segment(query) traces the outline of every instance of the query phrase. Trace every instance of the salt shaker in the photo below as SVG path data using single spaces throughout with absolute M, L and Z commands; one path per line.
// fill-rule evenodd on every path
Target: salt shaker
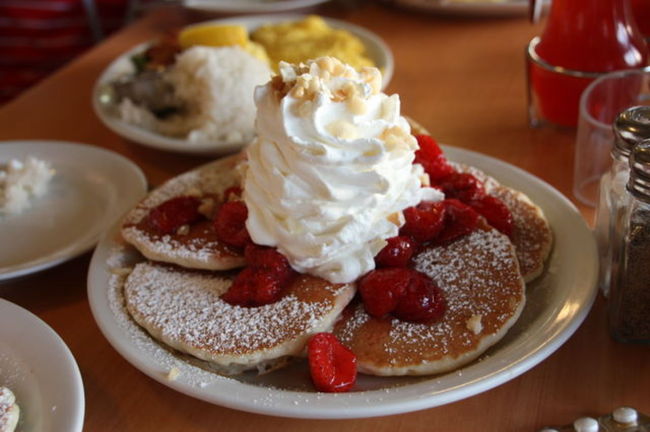
M 631 342 L 650 343 L 650 188 L 650 139 L 646 139 L 634 147 L 629 158 L 630 174 L 624 198 L 624 208 L 621 212 L 621 221 L 613 225 L 611 244 L 613 257 L 612 263 L 610 295 L 608 307 L 609 328 L 613 337 L 622 342 Z
M 612 256 L 612 250 L 610 240 L 614 224 L 619 221 L 624 199 L 626 194 L 625 189 L 629 176 L 629 166 L 628 159 L 632 148 L 643 139 L 650 138 L 650 106 L 640 106 L 630 108 L 620 113 L 614 121 L 613 128 L 615 139 L 611 154 L 612 162 L 610 170 L 604 174 L 600 182 L 599 199 L 596 216 L 595 232 L 599 250 L 600 266 L 599 285 L 603 293 L 607 296 L 609 291 Z

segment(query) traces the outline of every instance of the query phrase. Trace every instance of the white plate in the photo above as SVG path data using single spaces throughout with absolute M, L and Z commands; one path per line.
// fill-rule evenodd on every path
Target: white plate
M 327 2 L 328 0 L 182 0 L 185 7 L 206 12 L 221 13 L 263 13 L 288 11 L 310 7 Z
M 82 430 L 85 403 L 83 385 L 79 369 L 75 360 L 70 351 L 61 338 L 44 322 L 28 311 L 5 300 L 0 299 L 0 384 L 9 387 L 15 395 L 20 408 L 20 418 L 16 431 L 21 432 L 77 432 Z
M 529 4 L 529 0 L 386 0 L 384 1 L 405 8 L 445 14 L 462 15 L 489 16 L 511 16 L 524 15 L 528 13 Z M 544 0 L 544 7 L 548 7 L 550 0 Z
M 93 247 L 102 235 L 120 215 L 136 204 L 146 191 L 146 181 L 140 169 L 129 160 L 115 153 L 93 146 L 54 141 L 12 141 L 0 143 L 0 163 L 16 158 L 22 160 L 29 156 L 49 161 L 56 172 L 49 185 L 47 193 L 41 197 L 33 199 L 29 208 L 19 214 L 0 216 L 0 239 L 12 239 L 0 248 L 0 281 L 45 269 L 77 256 Z
M 123 308 L 115 283 L 111 282 L 107 261 L 115 244 L 115 236 L 110 235 L 101 241 L 92 259 L 88 279 L 89 302 L 95 318 L 107 339 L 129 362 L 149 376 L 181 392 L 209 402 L 237 409 L 270 415 L 305 418 L 353 418 L 389 415 L 442 405 L 483 392 L 516 377 L 545 359 L 570 337 L 586 316 L 594 300 L 597 268 L 596 246 L 591 232 L 574 206 L 556 190 L 536 177 L 506 163 L 474 152 L 448 147 L 444 149 L 450 159 L 475 166 L 491 174 L 506 185 L 512 185 L 530 196 L 544 211 L 554 231 L 555 247 L 544 274 L 528 288 L 526 306 L 520 319 L 504 338 L 477 361 L 449 374 L 426 377 L 383 377 L 360 376 L 354 391 L 346 394 L 316 394 L 310 384 L 304 361 L 261 377 L 246 375 L 233 378 L 221 377 L 198 368 L 164 350 L 129 319 Z M 173 366 L 182 372 L 176 381 L 169 381 L 164 377 Z M 110 260 L 113 266 L 120 260 L 128 261 L 134 258 L 123 252 Z
M 106 85 L 120 76 L 134 71 L 130 58 L 133 54 L 144 51 L 149 43 L 145 43 L 137 46 L 120 56 L 109 65 L 101 74 L 94 87 L 92 99 L 93 107 L 96 114 L 107 127 L 117 134 L 135 142 L 157 149 L 183 153 L 205 155 L 222 155 L 234 152 L 242 148 L 245 144 L 205 143 L 190 143 L 185 139 L 170 137 L 123 121 L 116 112 L 114 104 L 110 102 L 103 102 L 102 97 L 106 92 Z M 383 70 L 383 88 L 389 83 L 393 73 L 394 65 L 392 53 L 384 41 L 375 34 L 359 26 L 335 19 L 325 18 L 326 22 L 333 28 L 345 29 L 359 38 L 365 46 L 368 55 L 378 67 Z M 293 14 L 282 14 L 280 15 L 258 15 L 237 17 L 208 21 L 215 24 L 237 24 L 245 26 L 250 32 L 264 24 L 272 24 L 303 19 L 307 15 Z M 203 22 L 196 25 L 207 24 Z

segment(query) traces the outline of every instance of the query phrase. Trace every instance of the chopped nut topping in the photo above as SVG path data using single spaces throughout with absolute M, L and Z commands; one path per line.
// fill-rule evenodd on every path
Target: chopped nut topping
M 186 224 L 181 226 L 180 226 L 176 232 L 176 234 L 181 235 L 185 235 L 189 234 L 190 228 L 190 226 Z
M 410 137 L 403 129 L 397 126 L 392 126 L 385 129 L 379 137 L 386 142 L 386 148 L 390 151 L 398 148 L 405 147 L 409 147 L 410 140 L 411 138 L 414 142 L 414 138 Z
M 343 119 L 339 119 L 329 124 L 326 128 L 329 133 L 336 137 L 344 139 L 353 139 L 358 137 L 358 131 L 355 125 Z
M 466 321 L 466 327 L 475 334 L 478 335 L 483 329 L 482 322 L 481 324 L 482 317 L 483 316 L 479 314 L 475 314 Z
M 180 371 L 177 367 L 173 366 L 168 372 L 166 378 L 170 381 L 175 381 L 180 375 Z
M 390 214 L 387 218 L 388 221 L 399 227 L 400 227 L 405 224 L 405 219 L 403 213 L 401 212 L 397 212 Z
M 213 198 L 208 197 L 201 200 L 201 202 L 198 208 L 198 212 L 210 220 L 213 217 L 216 204 Z
M 185 194 L 188 196 L 200 198 L 202 194 L 201 190 L 195 187 L 192 187 L 187 190 Z
M 367 112 L 367 105 L 363 99 L 363 98 L 359 97 L 355 95 L 348 100 L 347 104 L 348 108 L 352 114 L 357 115 L 361 115 Z

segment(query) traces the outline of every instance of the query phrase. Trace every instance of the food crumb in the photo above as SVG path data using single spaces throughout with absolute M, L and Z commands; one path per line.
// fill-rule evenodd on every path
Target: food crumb
M 167 375 L 167 379 L 170 381 L 174 381 L 178 378 L 180 374 L 180 370 L 176 367 L 174 365 L 169 371 Z
M 466 322 L 466 327 L 476 335 L 480 334 L 483 328 L 481 320 L 482 320 L 482 315 L 478 314 L 473 314 Z

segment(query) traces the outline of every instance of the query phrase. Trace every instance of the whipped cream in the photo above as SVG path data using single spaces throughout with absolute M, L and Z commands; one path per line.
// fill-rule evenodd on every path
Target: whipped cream
M 336 283 L 350 282 L 374 268 L 374 257 L 386 244 L 385 239 L 396 236 L 404 221 L 402 210 L 423 200 L 436 201 L 444 198 L 441 192 L 428 187 L 428 178 L 420 164 L 413 164 L 417 142 L 411 134 L 409 124 L 400 114 L 400 101 L 397 95 L 389 96 L 380 92 L 381 76 L 377 68 L 364 68 L 359 72 L 333 58 L 324 57 L 298 65 L 280 62 L 280 74 L 269 83 L 256 89 L 255 100 L 258 111 L 256 125 L 258 138 L 248 147 L 248 166 L 245 174 L 244 197 L 248 210 L 247 228 L 254 243 L 277 247 L 296 271 L 315 275 Z
M 0 214 L 18 214 L 28 207 L 32 198 L 38 197 L 44 195 L 47 189 L 49 183 L 55 172 L 48 162 L 33 157 L 29 157 L 23 161 L 17 159 L 13 159 L 4 164 L 0 164 Z

